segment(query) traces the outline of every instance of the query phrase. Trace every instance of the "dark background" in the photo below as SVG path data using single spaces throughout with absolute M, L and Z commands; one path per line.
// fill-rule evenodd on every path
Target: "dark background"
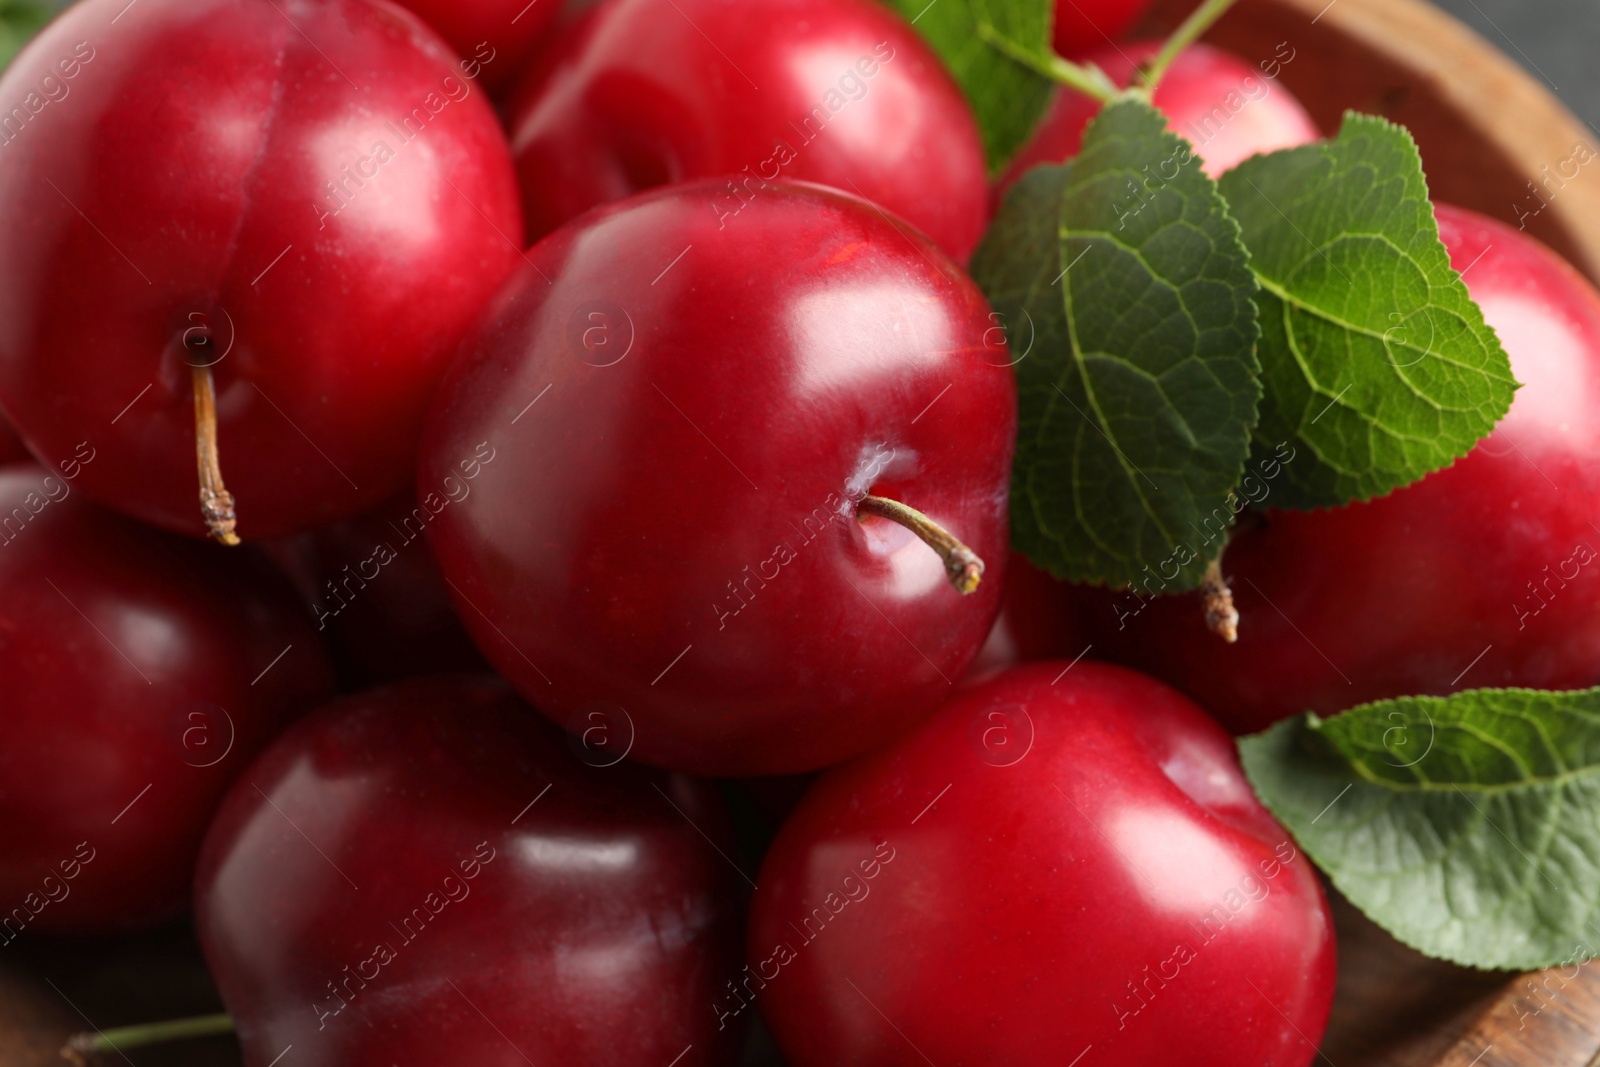
M 1439 6 L 1457 17 L 1547 85 L 1581 119 L 1600 127 L 1600 60 L 1595 51 L 1600 42 L 1600 4 L 1593 0 L 1433 0 Z

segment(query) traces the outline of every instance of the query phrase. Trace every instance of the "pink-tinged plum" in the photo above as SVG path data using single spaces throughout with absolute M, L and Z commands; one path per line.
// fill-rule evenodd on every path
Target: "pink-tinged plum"
M 0 138 L 0 215 L 9 221 L 0 249 L 0 404 L 44 463 L 54 466 L 87 440 L 100 454 L 78 481 L 84 494 L 149 523 L 186 533 L 203 534 L 196 426 L 215 421 L 226 498 L 213 480 L 208 510 L 214 535 L 228 537 L 236 500 L 237 536 L 267 537 L 312 527 L 371 508 L 408 484 L 427 401 L 463 331 L 519 258 L 520 212 L 507 144 L 483 91 L 463 77 L 449 48 L 416 17 L 381 0 L 85 0 L 64 11 L 0 77 Z M 208 377 L 215 385 L 214 419 L 200 412 Z
M 775 180 L 814 181 L 867 198 L 925 233 L 960 262 L 972 252 L 987 223 L 987 172 L 975 121 L 960 91 L 914 29 L 877 0 L 604 0 L 548 48 L 516 96 L 508 118 L 530 241 L 586 210 L 660 184 L 715 177 L 721 181 L 703 187 L 700 209 L 721 226 L 735 226 L 742 210 Z
M 880 1067 L 925 1067 L 928 1056 L 944 1067 L 1058 1067 L 1085 1053 L 1104 1067 L 1144 1067 L 1178 1058 L 1188 1067 L 1304 1067 L 1314 1061 L 1336 981 L 1334 931 L 1322 887 L 1308 859 L 1256 799 L 1237 762 L 1231 739 L 1187 699 L 1152 679 L 1109 665 L 1055 661 L 1020 667 L 964 689 L 908 737 L 823 776 L 778 834 L 758 878 L 747 945 L 747 976 L 720 1006 L 736 1018 L 753 1001 L 793 1067 L 867 1063 Z

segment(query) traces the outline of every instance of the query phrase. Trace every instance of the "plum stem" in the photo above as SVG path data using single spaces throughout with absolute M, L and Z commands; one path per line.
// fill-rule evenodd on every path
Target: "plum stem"
M 220 464 L 214 376 L 208 366 L 192 366 L 192 375 L 195 407 L 196 443 L 201 511 L 208 531 L 214 539 L 226 545 L 238 545 L 240 540 L 236 533 L 237 519 L 234 496 L 225 488 Z
M 1196 42 L 1237 0 L 1206 0 L 1197 7 L 1189 15 L 1170 36 L 1142 73 L 1145 89 L 1153 93 L 1155 87 L 1181 52 Z
M 943 561 L 949 582 L 959 593 L 968 594 L 977 589 L 985 564 L 977 554 L 953 535 L 923 513 L 900 502 L 867 494 L 857 503 L 857 511 L 887 519 L 909 529 L 937 553 Z
M 219 1013 L 176 1020 L 77 1033 L 70 1037 L 59 1053 L 63 1059 L 76 1065 L 88 1064 L 88 1055 L 105 1052 L 121 1052 L 126 1049 L 176 1040 L 234 1032 L 234 1022 L 227 1013 Z
M 1219 556 L 1208 564 L 1201 586 L 1204 599 L 1205 620 L 1208 628 L 1229 644 L 1237 642 L 1239 615 L 1234 604 L 1232 592 L 1221 572 Z

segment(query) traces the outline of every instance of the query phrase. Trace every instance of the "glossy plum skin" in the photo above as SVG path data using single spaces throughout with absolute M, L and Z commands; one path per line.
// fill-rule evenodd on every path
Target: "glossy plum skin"
M 125 1 L 86 0 L 63 13 L 0 77 L 0 99 L 17 102 L 43 83 L 67 88 L 0 146 L 0 215 L 9 221 L 0 249 L 0 404 L 41 459 L 59 463 L 86 439 L 101 453 L 80 479 L 83 492 L 138 519 L 200 535 L 192 383 L 183 343 L 206 336 L 215 355 L 222 468 L 238 504 L 240 537 L 265 537 L 313 526 L 370 508 L 406 485 L 427 400 L 464 328 L 519 258 L 520 213 L 508 150 L 484 92 L 462 76 L 448 48 L 414 16 L 380 0 L 144 0 L 113 23 Z
M 1094 1063 L 1115 1067 L 1171 1062 L 1176 1047 L 1187 1067 L 1303 1067 L 1311 1062 L 1330 1007 L 1336 970 L 1331 916 L 1311 863 L 1252 795 L 1227 735 L 1184 697 L 1149 678 L 1107 665 L 1081 662 L 1058 681 L 1066 660 L 1024 666 L 963 690 L 911 736 L 824 776 L 781 830 L 758 877 L 747 948 L 753 998 L 793 1067 L 867 1062 L 879 1067 L 926 1067 L 925 1052 L 943 1067 L 1059 1067 L 1091 1045 Z
M 718 1030 L 707 1006 L 736 967 L 740 914 L 736 872 L 700 831 L 731 853 L 724 811 L 712 788 L 681 775 L 579 760 L 567 737 L 538 717 L 497 680 L 440 675 L 348 697 L 310 716 L 270 748 L 228 797 L 207 839 L 196 885 L 197 921 L 203 952 L 237 1025 L 248 1067 L 266 1067 L 291 1044 L 296 1062 L 329 1067 L 389 1067 L 393 1064 L 580 1064 L 602 1067 L 677 1063 L 697 1067 L 727 1063 L 737 1029 Z
M 37 466 L 11 465 L 0 471 L 0 676 L 5 677 L 5 739 L 0 755 L 0 943 L 45 932 L 78 935 L 130 929 L 171 917 L 185 907 L 202 834 L 227 786 L 288 719 L 322 702 L 332 690 L 332 673 L 307 615 L 287 583 L 251 551 L 208 545 L 144 527 L 90 504 L 66 475 L 104 459 L 49 474 Z
M 530 241 L 590 208 L 666 182 L 720 177 L 702 196 L 701 211 L 732 226 L 740 209 L 775 179 L 819 182 L 869 199 L 920 229 L 960 262 L 974 249 L 987 221 L 987 176 L 976 124 L 960 91 L 913 28 L 876 0 L 605 0 L 542 54 L 545 61 L 518 90 L 508 121 Z
M 1078 56 L 1089 50 L 1099 49 L 1134 25 L 1150 6 L 1150 0 L 1058 0 L 1055 6 L 1054 47 L 1057 53 L 1067 56 Z
M 498 92 L 513 84 L 545 34 L 561 14 L 562 0 L 399 0 L 401 5 L 418 15 L 442 36 L 468 64 L 463 72 L 474 72 L 491 92 Z
M 1253 732 L 1302 709 L 1330 713 L 1375 699 L 1485 687 L 1578 688 L 1600 683 L 1600 536 L 1591 524 L 1600 514 L 1600 430 L 1592 414 L 1600 404 L 1600 293 L 1543 245 L 1501 223 L 1449 205 L 1435 205 L 1443 240 L 1471 293 L 1506 348 L 1521 389 L 1495 431 L 1455 465 L 1375 501 L 1314 513 L 1266 511 L 1260 523 L 1234 536 L 1223 559 L 1241 616 L 1238 644 L 1226 646 L 1203 630 L 1198 602 L 1188 596 L 1145 601 L 1094 593 L 1084 597 L 1085 620 L 1099 651 L 1150 670 L 1186 691 L 1236 732 Z
M 448 375 L 427 428 L 418 486 L 444 486 L 467 458 L 493 450 L 466 499 L 443 509 L 427 531 L 462 618 L 489 660 L 542 711 L 564 725 L 600 713 L 633 738 L 632 756 L 663 767 L 724 776 L 786 774 L 826 766 L 883 742 L 930 712 L 974 657 L 997 612 L 1006 563 L 1008 467 L 1015 436 L 1015 388 L 1003 339 L 977 286 L 931 243 L 898 230 L 870 203 L 817 186 L 773 185 L 721 233 L 704 204 L 713 182 L 662 188 L 585 217 L 538 244 Z M 973 594 L 953 590 L 938 556 L 902 525 L 855 514 L 855 502 L 868 492 L 911 504 L 964 540 L 990 568 Z
M 353 689 L 425 674 L 486 671 L 487 665 L 458 618 L 423 532 L 428 514 L 409 492 L 357 517 L 263 545 L 299 588 L 330 648 L 343 687 Z
M 1263 58 L 1257 66 L 1206 44 L 1196 44 L 1182 52 L 1155 90 L 1154 103 L 1169 119 L 1169 128 L 1192 145 L 1206 173 L 1215 178 L 1251 156 L 1314 142 L 1322 135 L 1304 108 L 1271 74 L 1293 58 L 1292 52 Z M 1028 144 L 1015 159 L 998 186 L 1003 191 L 1034 165 L 1060 162 L 1077 155 L 1085 130 L 1101 105 L 1083 94 L 1063 89 Z M 1131 83 L 1138 65 L 1156 56 L 1160 42 L 1141 42 L 1095 50 L 1085 60 L 1099 65 L 1119 86 Z

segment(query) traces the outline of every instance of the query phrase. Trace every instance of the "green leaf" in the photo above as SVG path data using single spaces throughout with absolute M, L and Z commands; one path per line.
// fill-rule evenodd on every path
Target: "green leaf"
M 972 272 L 1007 325 L 1018 379 L 1020 424 L 1012 493 L 1013 542 L 1035 562 L 1062 577 L 1100 583 L 1130 583 L 1144 567 L 1160 571 L 1173 589 L 1197 586 L 1234 513 L 1229 500 L 1248 453 L 1260 392 L 1254 348 L 1257 332 L 1253 279 L 1237 225 L 1187 145 L 1166 130 L 1166 120 L 1142 101 L 1124 98 L 1105 107 L 1086 134 L 1080 156 L 1064 167 L 1036 167 L 1013 189 L 972 260 Z
M 1429 955 L 1481 968 L 1535 969 L 1592 957 L 1600 944 L 1600 689 L 1560 693 L 1516 689 L 1470 691 L 1444 698 L 1416 697 L 1364 705 L 1328 720 L 1309 714 L 1239 741 L 1244 767 L 1259 795 L 1348 899 L 1400 940 Z
M 1260 359 L 1265 390 L 1255 442 L 1258 457 L 1287 441 L 1302 455 L 1273 490 L 1272 505 L 1305 509 L 1368 499 L 1408 484 L 1466 454 L 1509 408 L 1515 386 L 1506 354 L 1450 264 L 1438 234 L 1416 145 L 1405 130 L 1384 120 L 1351 113 L 1334 140 L 1253 158 L 1223 176 L 1220 187 L 1241 227 L 1262 287 Z
M 976 22 L 986 25 L 991 32 L 1004 36 L 1018 49 L 1046 61 L 1053 55 L 1054 3 L 1050 0 L 968 0 Z
M 1046 0 L 891 0 L 890 4 L 909 19 L 938 54 L 964 92 L 975 113 L 990 170 L 997 173 L 1026 142 L 1051 101 L 1056 83 L 1028 66 L 1008 56 L 977 36 L 979 14 L 998 31 L 1013 39 L 1023 50 L 1050 55 L 1050 31 L 1053 9 Z
M 29 0 L 0 0 L 0 71 L 6 67 L 18 51 L 47 23 L 54 13 L 52 6 L 46 3 Z

